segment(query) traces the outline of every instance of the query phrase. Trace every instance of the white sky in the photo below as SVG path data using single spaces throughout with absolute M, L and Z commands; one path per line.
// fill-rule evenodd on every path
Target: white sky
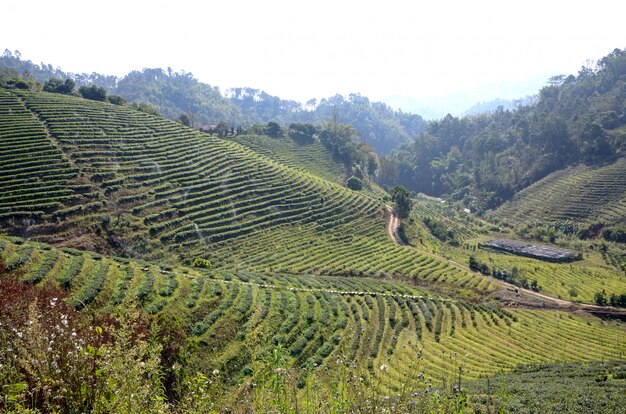
M 131 70 L 147 67 L 170 67 L 191 72 L 202 81 L 224 89 L 237 86 L 250 86 L 284 98 L 304 101 L 311 98 L 358 92 L 375 99 L 393 96 L 404 96 L 418 99 L 484 90 L 483 99 L 514 97 L 492 86 L 519 83 L 535 76 L 577 72 L 588 59 L 598 59 L 615 49 L 626 47 L 626 2 L 609 0 L 532 0 L 514 1 L 462 0 L 412 1 L 390 0 L 309 0 L 135 1 L 131 0 L 83 1 L 3 1 L 0 28 L 0 49 L 20 50 L 23 57 L 37 63 L 42 61 L 72 72 L 95 72 L 123 75 Z

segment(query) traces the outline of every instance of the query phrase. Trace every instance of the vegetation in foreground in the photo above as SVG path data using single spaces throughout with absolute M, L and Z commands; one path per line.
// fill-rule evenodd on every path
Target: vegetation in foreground
M 196 371 L 190 361 L 192 351 L 184 333 L 171 315 L 152 316 L 136 310 L 130 314 L 79 312 L 66 304 L 67 292 L 47 283 L 36 287 L 5 275 L 0 280 L 0 389 L 0 411 L 6 413 L 64 412 L 119 413 L 183 413 L 188 412 L 279 413 L 491 413 L 574 413 L 587 412 L 626 413 L 626 366 L 624 361 L 523 366 L 510 373 L 467 382 L 461 375 L 442 381 L 429 380 L 420 358 L 405 368 L 416 373 L 395 392 L 379 393 L 363 367 L 337 357 L 332 363 L 335 367 L 310 378 L 302 388 L 297 385 L 298 370 L 289 366 L 286 350 L 279 346 L 269 348 L 250 365 L 248 375 L 235 382 L 225 373 L 215 369 L 204 374 Z M 393 375 L 385 363 L 376 368 L 382 376 Z
M 9 404 L 7 411 L 28 407 L 44 410 L 75 411 L 124 412 L 127 403 L 151 411 L 170 411 L 297 412 L 420 412 L 429 407 L 437 412 L 468 412 L 474 394 L 454 391 L 455 384 L 513 369 L 524 361 L 593 360 L 624 358 L 624 333 L 619 325 L 559 312 L 513 311 L 469 303 L 424 298 L 419 290 L 402 283 L 362 278 L 321 277 L 243 273 L 237 275 L 203 269 L 210 264 L 198 259 L 197 269 L 165 268 L 120 258 L 113 259 L 71 249 L 60 250 L 17 239 L 0 239 L 4 268 L 0 295 L 2 342 L 10 345 L 0 351 L 4 404 Z M 133 381 L 132 388 L 124 388 L 120 380 Z M 556 356 L 551 345 L 564 351 Z M 132 400 L 140 397 L 142 406 Z
M 134 413 L 231 412 L 236 413 L 260 412 L 344 413 L 353 412 L 424 412 L 459 413 L 466 412 L 467 400 L 465 392 L 447 387 L 438 388 L 422 379 L 406 383 L 399 394 L 384 395 L 375 391 L 356 365 L 337 359 L 337 369 L 307 381 L 303 388 L 296 385 L 297 371 L 288 367 L 286 350 L 279 346 L 271 348 L 250 365 L 248 377 L 235 384 L 217 369 L 205 374 L 194 372 L 188 362 L 190 349 L 176 321 L 165 316 L 153 317 L 136 310 L 129 315 L 102 313 L 79 312 L 65 304 L 68 293 L 49 284 L 34 286 L 5 275 L 0 280 L 0 404 L 1 412 Z M 383 364 L 379 369 L 384 375 L 388 368 Z M 236 388 L 236 393 L 227 393 L 228 388 Z

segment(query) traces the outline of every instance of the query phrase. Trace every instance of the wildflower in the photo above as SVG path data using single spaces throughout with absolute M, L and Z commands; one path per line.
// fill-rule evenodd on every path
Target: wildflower
M 214 369 L 212 372 L 213 375 L 217 375 L 219 374 L 219 370 L 218 369 Z
M 380 366 L 380 370 L 383 372 L 387 372 L 388 371 L 388 367 L 387 364 L 383 364 Z

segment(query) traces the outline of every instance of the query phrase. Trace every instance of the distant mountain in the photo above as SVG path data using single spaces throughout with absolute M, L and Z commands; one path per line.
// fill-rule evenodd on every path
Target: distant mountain
M 122 96 L 130 102 L 145 102 L 156 108 L 159 113 L 170 119 L 177 119 L 184 113 L 194 126 L 214 125 L 222 121 L 233 127 L 276 121 L 284 125 L 296 122 L 319 124 L 335 116 L 340 122 L 352 125 L 359 134 L 361 139 L 382 154 L 388 153 L 391 149 L 415 136 L 425 128 L 425 122 L 421 116 L 393 109 L 385 103 L 373 102 L 359 94 L 351 94 L 346 97 L 339 95 L 320 100 L 311 100 L 304 104 L 270 95 L 261 90 L 243 87 L 230 89 L 222 93 L 218 88 L 199 81 L 189 72 L 175 72 L 170 69 L 152 68 L 131 72 L 122 78 L 95 73 L 89 74 L 68 73 L 45 63 L 38 64 L 22 59 L 20 53 L 7 51 L 0 58 L 0 68 L 12 74 L 26 74 L 42 84 L 50 78 L 72 78 L 78 86 L 98 85 L 104 87 L 109 93 Z
M 404 96 L 392 96 L 383 98 L 382 101 L 394 108 L 398 108 L 407 112 L 418 113 L 427 120 L 438 120 L 443 118 L 448 114 L 455 116 L 461 116 L 486 112 L 497 108 L 500 103 L 506 109 L 513 109 L 516 101 L 533 94 L 544 85 L 552 74 L 542 74 L 533 76 L 521 81 L 509 81 L 483 85 L 463 92 L 427 98 L 419 98 Z M 493 102 L 501 102 L 484 111 L 479 107 L 484 103 Z M 509 102 L 513 102 L 513 106 L 509 106 Z M 472 109 L 478 104 L 478 108 Z
M 517 99 L 500 99 L 498 98 L 494 100 L 486 102 L 479 102 L 464 112 L 462 116 L 474 115 L 478 115 L 486 113 L 490 113 L 500 109 L 505 110 L 513 110 L 520 106 L 526 106 L 530 105 L 534 102 L 535 98 L 527 95 L 525 98 Z

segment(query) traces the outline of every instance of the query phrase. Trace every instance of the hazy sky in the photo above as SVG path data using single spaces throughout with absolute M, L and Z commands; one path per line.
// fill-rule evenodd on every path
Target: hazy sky
M 23 57 L 37 63 L 43 61 L 73 72 L 94 72 L 122 75 L 133 69 L 159 67 L 190 71 L 199 79 L 222 89 L 237 86 L 251 86 L 281 97 L 302 101 L 342 93 L 358 92 L 375 99 L 391 96 L 405 96 L 420 99 L 479 90 L 484 95 L 507 97 L 507 85 L 522 83 L 530 78 L 563 73 L 576 73 L 588 59 L 598 59 L 615 49 L 626 47 L 626 2 L 601 0 L 589 1 L 567 0 L 484 1 L 314 0 L 132 1 L 31 1 L 25 2 L 3 2 L 0 29 L 0 49 L 20 50 Z

